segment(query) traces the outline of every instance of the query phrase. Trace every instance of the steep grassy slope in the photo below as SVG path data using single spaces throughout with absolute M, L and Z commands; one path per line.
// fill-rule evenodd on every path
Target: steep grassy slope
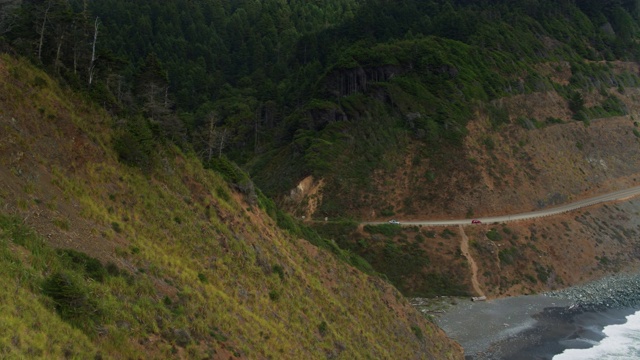
M 144 171 L 119 164 L 111 148 L 112 126 L 119 121 L 60 87 L 44 73 L 19 60 L 3 55 L 0 59 L 0 239 L 0 354 L 29 358 L 213 358 L 290 359 L 330 358 L 361 359 L 462 358 L 461 348 L 413 309 L 397 291 L 380 279 L 363 274 L 340 261 L 332 255 L 278 229 L 274 221 L 257 206 L 248 204 L 216 174 L 204 170 L 194 157 L 170 147 L 156 147 L 153 168 Z

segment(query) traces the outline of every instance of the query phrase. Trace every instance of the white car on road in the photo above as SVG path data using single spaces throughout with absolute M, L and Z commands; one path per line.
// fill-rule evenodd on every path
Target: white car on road
M 389 220 L 390 225 L 391 224 L 398 225 L 400 224 L 400 222 L 394 219 L 393 220 Z

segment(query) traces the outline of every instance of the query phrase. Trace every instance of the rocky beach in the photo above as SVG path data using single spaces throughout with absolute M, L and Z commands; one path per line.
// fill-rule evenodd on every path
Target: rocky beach
M 469 299 L 453 301 L 454 305 L 435 311 L 422 310 L 434 315 L 435 320 L 444 331 L 463 346 L 467 359 L 549 359 L 569 348 L 590 348 L 605 337 L 601 330 L 608 325 L 625 323 L 627 316 L 640 309 L 640 274 L 621 274 L 582 285 L 538 295 L 530 295 L 498 299 L 480 302 L 473 302 Z M 413 303 L 419 306 L 420 300 Z

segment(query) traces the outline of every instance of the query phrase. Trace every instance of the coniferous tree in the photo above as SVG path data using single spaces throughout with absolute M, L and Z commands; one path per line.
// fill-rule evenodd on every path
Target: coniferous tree
M 20 0 L 0 0 L 0 36 L 12 31 L 18 22 L 18 11 L 20 8 Z

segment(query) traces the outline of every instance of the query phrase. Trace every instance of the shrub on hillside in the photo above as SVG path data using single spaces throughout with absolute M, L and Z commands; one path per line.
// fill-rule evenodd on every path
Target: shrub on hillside
M 251 205 L 258 204 L 258 195 L 253 182 L 247 173 L 242 170 L 234 163 L 222 155 L 223 157 L 213 158 L 209 162 L 205 164 L 207 168 L 211 169 L 222 175 L 225 180 L 243 194 L 245 195 L 245 198 Z
M 402 230 L 402 228 L 396 225 L 390 224 L 383 224 L 379 225 L 366 225 L 363 230 L 371 234 L 381 234 L 391 238 L 399 234 Z
M 495 228 L 486 233 L 487 238 L 492 241 L 498 241 L 502 240 L 502 236 Z
M 67 269 L 81 270 L 87 277 L 97 281 L 102 282 L 108 274 L 106 269 L 99 260 L 89 256 L 87 254 L 71 249 L 66 249 L 62 250 L 57 250 L 61 260 L 65 263 Z
M 114 149 L 117 153 L 120 161 L 128 165 L 142 168 L 146 168 L 151 165 L 154 146 L 153 134 L 145 119 L 140 117 L 133 117 L 125 121 L 123 127 L 116 132 L 113 145 Z
M 53 300 L 55 309 L 64 320 L 69 321 L 77 325 L 82 325 L 86 319 L 88 319 L 97 312 L 97 306 L 89 296 L 89 292 L 81 281 L 77 279 L 67 272 L 56 272 L 45 279 L 42 288 L 43 293 Z

